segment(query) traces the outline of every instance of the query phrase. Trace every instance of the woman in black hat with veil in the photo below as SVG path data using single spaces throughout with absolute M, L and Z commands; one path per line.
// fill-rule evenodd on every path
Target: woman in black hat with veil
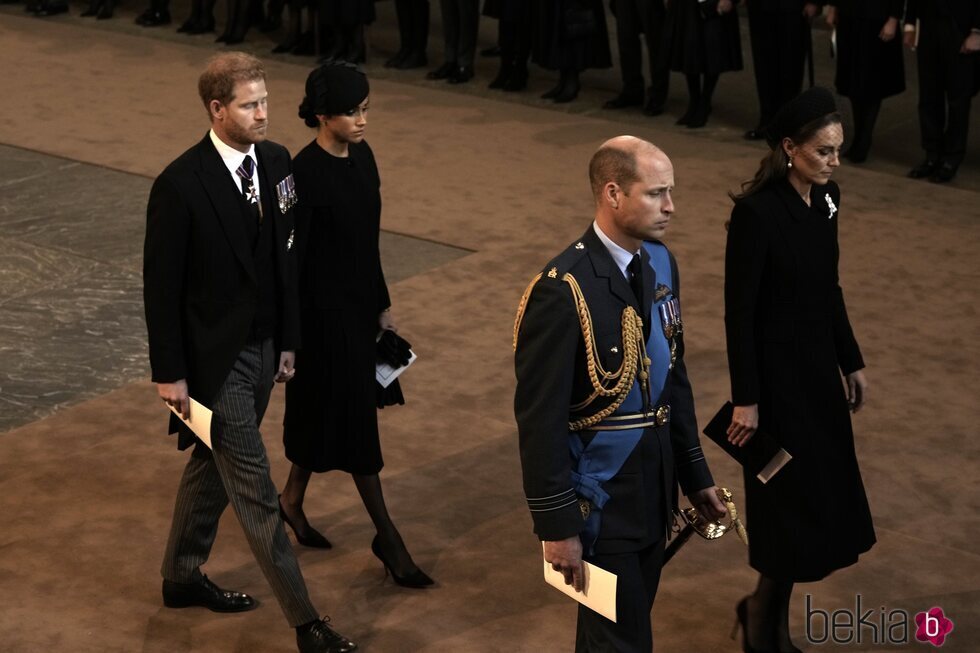
M 814 582 L 854 562 L 875 543 L 875 533 L 855 453 L 850 414 L 863 408 L 867 390 L 863 359 L 849 322 L 838 277 L 838 230 L 840 190 L 830 178 L 838 166 L 844 136 L 832 94 L 816 86 L 798 96 L 780 110 L 770 127 L 770 151 L 751 180 L 745 182 L 737 195 L 729 224 L 725 270 L 725 320 L 734 413 L 728 432 L 730 441 L 742 445 L 759 429 L 771 435 L 793 458 L 765 484 L 746 473 L 745 482 L 750 565 L 761 573 L 756 591 L 737 604 L 737 616 L 743 628 L 743 650 L 788 653 L 796 650 L 789 637 L 788 610 L 794 582 Z

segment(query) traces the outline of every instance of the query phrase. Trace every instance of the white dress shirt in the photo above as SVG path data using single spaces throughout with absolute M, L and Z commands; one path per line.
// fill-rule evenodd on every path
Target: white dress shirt
M 639 250 L 632 253 L 621 247 L 611 240 L 602 230 L 594 220 L 593 225 L 594 231 L 605 246 L 627 281 L 631 280 L 627 269 L 635 255 L 639 254 Z
M 243 153 L 225 144 L 216 134 L 212 128 L 209 133 L 210 138 L 235 183 L 236 188 L 241 189 L 241 178 L 236 172 L 243 162 L 246 155 L 251 157 L 255 163 L 255 167 L 253 171 L 252 184 L 257 198 L 260 197 L 259 188 L 260 190 L 258 161 L 255 152 L 255 145 L 251 145 L 247 153 Z

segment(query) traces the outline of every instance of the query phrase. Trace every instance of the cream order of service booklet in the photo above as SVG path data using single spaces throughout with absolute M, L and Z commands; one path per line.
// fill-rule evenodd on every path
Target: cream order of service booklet
M 212 450 L 211 431 L 212 411 L 192 398 L 189 398 L 190 407 L 188 419 L 184 419 L 181 415 L 178 410 L 171 406 L 170 410 L 190 428 L 193 433 Z
M 544 578 L 547 583 L 582 604 L 612 621 L 617 622 L 616 603 L 617 575 L 587 562 L 583 562 L 584 570 L 584 584 L 582 592 L 578 592 L 570 585 L 566 585 L 563 573 L 553 569 L 550 563 L 543 560 Z

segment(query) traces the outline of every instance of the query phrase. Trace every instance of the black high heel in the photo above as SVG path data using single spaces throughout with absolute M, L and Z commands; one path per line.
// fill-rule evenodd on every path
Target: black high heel
M 301 530 L 296 527 L 288 517 L 283 508 L 280 494 L 279 503 L 279 510 L 282 521 L 289 526 L 293 531 L 297 541 L 301 545 L 313 548 L 329 549 L 333 546 L 330 541 L 312 527 L 307 524 L 306 528 Z
M 730 637 L 733 641 L 736 637 L 740 626 L 742 631 L 742 639 L 741 644 L 743 653 L 775 653 L 775 651 L 760 649 L 755 649 L 751 647 L 748 641 L 748 603 L 749 597 L 745 596 L 736 606 L 736 617 Z
M 379 536 L 375 535 L 371 545 L 371 549 L 373 553 L 382 563 L 385 569 L 386 575 L 390 574 L 395 583 L 402 587 L 411 588 L 424 588 L 434 584 L 434 580 L 417 567 L 414 570 L 403 576 L 396 574 L 393 567 L 385 557 L 380 547 Z

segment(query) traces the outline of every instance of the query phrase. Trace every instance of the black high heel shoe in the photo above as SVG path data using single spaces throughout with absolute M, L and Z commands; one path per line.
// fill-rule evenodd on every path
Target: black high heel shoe
M 307 524 L 306 528 L 301 530 L 289 519 L 282 506 L 280 494 L 279 505 L 279 510 L 282 521 L 292 529 L 298 543 L 304 546 L 314 548 L 329 549 L 333 547 L 330 541 L 312 527 Z
M 372 553 L 382 562 L 387 576 L 389 572 L 395 582 L 400 586 L 408 588 L 424 588 L 434 584 L 434 580 L 417 567 L 406 575 L 400 576 L 395 572 L 393 567 L 385 557 L 380 547 L 379 536 L 375 535 L 371 545 Z
M 751 647 L 748 641 L 748 603 L 749 597 L 745 596 L 736 606 L 736 619 L 730 636 L 733 641 L 736 637 L 740 626 L 742 631 L 742 639 L 741 644 L 743 653 L 775 653 L 775 650 L 763 649 L 755 649 Z

